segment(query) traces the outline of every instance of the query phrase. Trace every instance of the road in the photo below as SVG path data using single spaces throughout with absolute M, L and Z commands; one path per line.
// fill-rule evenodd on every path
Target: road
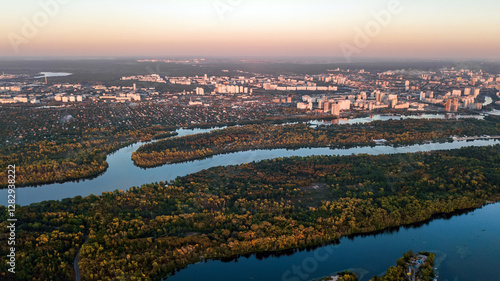
M 88 236 L 86 236 L 84 242 L 78 251 L 78 252 L 74 260 L 74 265 L 75 279 L 76 281 L 80 281 L 81 280 L 79 268 L 78 261 L 79 263 L 79 256 L 81 248 L 88 240 Z

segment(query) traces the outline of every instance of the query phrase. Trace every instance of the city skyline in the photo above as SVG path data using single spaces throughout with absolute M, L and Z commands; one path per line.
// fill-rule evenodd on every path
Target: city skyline
M 342 58 L 348 61 L 361 57 L 441 59 L 500 59 L 500 19 L 495 13 L 500 9 L 500 3 L 491 0 L 483 1 L 480 6 L 473 2 L 444 0 L 437 3 L 429 1 L 388 0 L 366 1 L 322 1 L 275 1 L 269 4 L 264 1 L 227 0 L 182 2 L 176 0 L 163 3 L 155 0 L 137 1 L 90 1 L 58 0 L 30 1 L 31 5 L 10 0 L 4 2 L 0 22 L 3 27 L 0 33 L 0 54 L 4 57 L 46 56 L 325 56 Z

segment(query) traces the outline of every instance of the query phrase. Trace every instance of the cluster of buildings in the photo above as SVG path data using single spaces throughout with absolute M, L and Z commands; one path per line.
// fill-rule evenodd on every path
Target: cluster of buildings
M 313 97 L 306 95 L 302 97 L 303 102 L 297 103 L 297 108 L 300 109 L 315 110 L 316 112 L 323 113 L 331 114 L 336 116 L 340 116 L 340 111 L 347 111 L 351 109 L 351 100 L 343 97 L 328 97 L 324 95 L 320 97 Z M 316 106 L 313 105 L 316 104 Z
M 121 102 L 130 102 L 153 101 L 185 106 L 210 106 L 215 104 L 239 107 L 265 105 L 293 107 L 310 113 L 338 115 L 342 112 L 351 111 L 369 111 L 383 109 L 418 111 L 430 110 L 455 112 L 461 109 L 481 110 L 486 96 L 493 98 L 490 103 L 500 100 L 500 76 L 486 73 L 481 71 L 445 69 L 436 72 L 412 70 L 373 72 L 362 70 L 357 71 L 334 69 L 326 73 L 313 75 L 303 74 L 276 75 L 251 73 L 239 70 L 231 70 L 232 74 L 191 76 L 162 76 L 158 74 L 123 76 L 120 81 L 130 81 L 130 86 L 61 83 L 62 84 L 49 84 L 45 81 L 26 79 L 22 82 L 12 80 L 12 75 L 4 74 L 0 77 L 0 103 L 34 103 Z
M 160 75 L 156 74 L 152 74 L 148 75 L 141 75 L 127 76 L 121 77 L 121 80 L 127 81 L 128 80 L 135 80 L 144 82 L 161 83 L 166 83 L 166 82 Z
M 460 109 L 482 110 L 484 104 L 491 103 L 480 98 L 481 94 L 489 100 L 493 95 L 500 99 L 500 76 L 486 74 L 481 71 L 477 72 L 469 70 L 450 70 L 446 69 L 439 72 L 409 71 L 389 71 L 381 73 L 372 73 L 361 70 L 357 72 L 341 71 L 337 69 L 334 74 L 326 74 L 315 77 L 315 81 L 335 81 L 337 87 L 343 87 L 342 91 L 334 91 L 327 94 L 315 95 L 303 95 L 301 102 L 297 103 L 297 108 L 319 113 L 330 113 L 338 116 L 337 106 L 333 106 L 340 102 L 345 103 L 350 102 L 350 109 L 345 106 L 339 110 L 364 110 L 368 111 L 380 109 L 394 109 L 414 111 L 433 110 L 444 110 L 450 112 L 456 112 Z
M 319 113 L 327 113 L 331 112 L 332 115 L 339 115 L 341 111 L 357 110 L 360 111 L 369 111 L 389 108 L 394 109 L 423 110 L 426 105 L 406 101 L 402 103 L 399 99 L 399 95 L 384 93 L 379 91 L 375 91 L 369 94 L 363 91 L 357 94 L 345 93 L 325 95 L 312 97 L 308 95 L 302 96 L 302 102 L 297 103 L 297 108 L 301 109 L 305 109 Z
M 4 86 L 0 87 L 0 104 L 28 103 L 35 104 L 56 102 L 63 103 L 70 103 L 90 101 L 95 102 L 103 101 L 104 102 L 136 102 L 141 101 L 145 97 L 155 93 L 154 91 L 137 91 L 136 86 L 130 87 L 94 85 L 89 85 L 83 86 L 80 84 L 74 84 L 68 83 L 47 85 L 40 82 L 29 83 L 23 82 L 10 82 L 16 86 Z

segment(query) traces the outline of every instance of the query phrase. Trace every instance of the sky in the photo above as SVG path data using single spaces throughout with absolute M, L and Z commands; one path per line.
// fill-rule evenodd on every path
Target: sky
M 121 56 L 155 57 L 186 56 L 319 56 L 339 57 L 348 60 L 358 57 L 448 59 L 500 59 L 500 1 L 492 0 L 321 0 L 135 0 L 0 0 L 0 57 L 51 56 Z

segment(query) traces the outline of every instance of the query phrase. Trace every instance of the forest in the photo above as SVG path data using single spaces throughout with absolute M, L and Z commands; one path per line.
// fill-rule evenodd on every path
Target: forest
M 173 163 L 201 159 L 219 154 L 256 149 L 266 149 L 283 148 L 294 149 L 306 147 L 317 147 L 346 148 L 360 146 L 375 146 L 374 140 L 384 139 L 387 144 L 395 146 L 416 144 L 426 142 L 449 141 L 451 136 L 465 136 L 500 135 L 500 123 L 491 118 L 486 120 L 468 119 L 451 120 L 429 119 L 415 119 L 378 121 L 362 124 L 311 127 L 304 123 L 283 125 L 259 124 L 225 128 L 207 133 L 167 139 L 143 145 L 131 155 L 136 166 L 145 167 L 153 167 L 168 163 Z
M 309 120 L 315 116 L 297 115 L 296 109 L 280 108 L 273 110 L 274 114 L 270 114 L 271 109 L 253 109 L 247 110 L 228 108 L 224 109 L 225 113 L 221 114 L 222 108 L 172 107 L 154 103 L 141 103 L 133 105 L 86 104 L 64 107 L 48 107 L 5 105 L 0 105 L 0 132 L 0 167 L 6 167 L 11 164 L 15 164 L 19 167 L 16 182 L 18 186 L 40 185 L 95 177 L 107 170 L 106 155 L 118 149 L 139 141 L 166 138 L 176 135 L 172 131 L 181 127 L 192 128 L 210 128 L 216 126 L 232 126 L 242 124 L 265 123 L 280 123 Z M 6 170 L 0 170 L 0 178 L 6 177 Z M 0 182 L 0 188 L 6 188 L 5 182 Z M 182 114 L 177 113 L 182 110 Z
M 36 185 L 68 181 L 97 176 L 107 169 L 106 155 L 118 149 L 136 142 L 170 137 L 174 135 L 173 131 L 181 127 L 191 128 L 200 127 L 227 126 L 240 124 L 270 122 L 287 122 L 291 120 L 307 120 L 313 117 L 295 115 L 297 111 L 286 108 L 273 110 L 274 114 L 270 114 L 271 108 L 241 109 L 213 107 L 209 109 L 204 108 L 176 106 L 154 103 L 124 104 L 109 104 L 103 103 L 89 104 L 85 103 L 74 106 L 53 106 L 41 107 L 34 105 L 25 106 L 13 105 L 0 105 L 0 156 L 0 167 L 6 167 L 11 164 L 16 164 L 19 168 L 16 182 L 19 186 Z M 0 170 L 0 177 L 6 177 L 5 170 Z M 0 182 L 0 188 L 6 187 L 6 183 Z
M 17 186 L 22 186 L 44 184 L 94 177 L 104 172 L 108 167 L 106 160 L 107 155 L 121 148 L 139 141 L 145 141 L 173 136 L 178 134 L 170 131 L 172 127 L 152 126 L 147 128 L 135 130 L 120 130 L 107 128 L 93 129 L 88 129 L 78 137 L 70 134 L 61 134 L 56 140 L 44 140 L 14 144 L 0 148 L 0 167 L 6 167 L 11 164 L 15 164 L 17 168 L 16 180 Z M 0 178 L 7 178 L 7 170 L 3 169 L 0 173 Z M 8 184 L 2 181 L 0 188 L 5 188 Z
M 18 225 L 16 237 L 17 249 L 16 280 L 70 280 L 74 278 L 73 261 L 79 250 L 79 266 L 82 280 L 159 280 L 192 263 L 209 259 L 220 259 L 261 252 L 276 252 L 331 243 L 343 236 L 367 233 L 428 220 L 435 215 L 478 207 L 500 199 L 500 145 L 485 147 L 472 147 L 452 150 L 410 154 L 297 157 L 275 159 L 224 167 L 216 167 L 179 178 L 170 182 L 158 182 L 102 194 L 38 203 L 16 208 L 16 218 L 22 223 Z M 5 242 L 9 234 L 6 229 L 7 211 L 3 206 L 0 214 L 1 240 Z M 0 265 L 2 280 L 8 280 L 7 263 Z M 0 255 L 8 255 L 7 243 L 1 243 Z

